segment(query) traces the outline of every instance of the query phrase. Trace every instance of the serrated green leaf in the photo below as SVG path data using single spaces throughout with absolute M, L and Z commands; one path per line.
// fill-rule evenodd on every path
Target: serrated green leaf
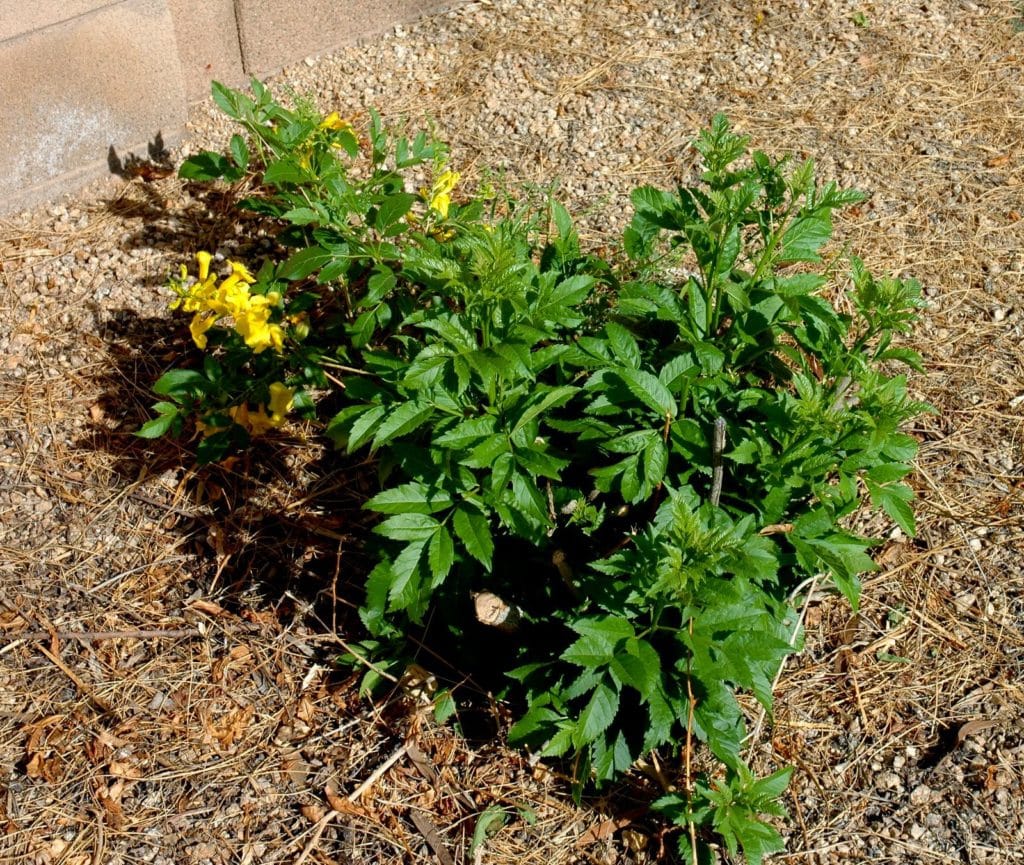
M 390 229 L 394 226 L 407 214 L 418 197 L 413 193 L 400 192 L 390 195 L 379 205 L 374 226 L 380 232 L 388 234 Z
M 669 451 L 660 437 L 655 437 L 650 441 L 645 449 L 643 458 L 644 478 L 647 484 L 654 486 L 662 481 L 668 466 Z
M 301 280 L 331 261 L 334 253 L 319 246 L 312 246 L 298 251 L 291 256 L 279 267 L 278 274 L 281 278 L 293 281 Z
M 426 541 L 434 535 L 440 527 L 440 523 L 434 518 L 426 514 L 420 513 L 399 513 L 390 517 L 373 528 L 374 532 L 390 539 L 402 541 Z
M 678 413 L 678 407 L 674 397 L 665 385 L 655 376 L 644 370 L 624 368 L 616 368 L 615 373 L 626 385 L 634 396 L 659 414 L 662 418 L 667 417 L 675 418 Z
M 384 514 L 417 513 L 424 514 L 435 513 L 450 507 L 453 503 L 451 496 L 445 491 L 434 488 L 420 482 L 411 482 L 381 491 L 365 503 L 364 507 Z
M 428 563 L 431 571 L 433 584 L 438 584 L 447 576 L 454 563 L 455 554 L 453 541 L 448 529 L 441 525 L 431 538 L 428 547 Z
M 606 730 L 613 722 L 617 713 L 619 704 L 619 694 L 606 684 L 602 683 L 595 688 L 590 700 L 580 714 L 573 736 L 573 743 L 577 748 L 581 748 L 593 741 Z
M 799 261 L 814 262 L 821 261 L 817 251 L 832 235 L 832 223 L 826 216 L 812 214 L 796 218 L 785 231 L 781 243 L 780 261 L 790 262 Z
M 396 408 L 391 409 L 382 419 L 374 436 L 371 449 L 375 450 L 381 446 L 414 431 L 425 423 L 433 414 L 434 410 L 431 405 L 415 401 L 401 404 Z
M 914 498 L 914 493 L 908 486 L 898 483 L 879 485 L 869 480 L 865 481 L 873 506 L 882 508 L 885 512 L 901 529 L 906 535 L 913 537 L 916 532 L 916 524 L 913 510 L 909 503 Z
M 626 367 L 636 369 L 640 366 L 641 360 L 640 349 L 636 339 L 630 331 L 616 322 L 608 322 L 605 326 L 605 331 L 607 335 L 609 344 L 617 360 Z
M 349 434 L 347 449 L 350 454 L 372 438 L 380 421 L 387 414 L 388 408 L 384 406 L 371 406 L 353 422 Z
M 578 392 L 578 388 L 571 386 L 561 386 L 542 390 L 537 398 L 525 409 L 516 421 L 511 433 L 513 435 L 519 431 L 528 423 L 551 409 L 565 404 Z
M 459 505 L 454 513 L 453 522 L 453 527 L 457 536 L 462 542 L 467 552 L 479 561 L 489 570 L 491 566 L 494 549 L 494 544 L 490 529 L 489 520 L 477 511 L 465 505 Z
M 392 579 L 388 594 L 391 610 L 401 610 L 413 608 L 423 600 L 420 595 L 421 572 L 420 567 L 426 545 L 426 541 L 416 541 L 403 548 L 391 564 Z
M 661 680 L 661 665 L 659 656 L 650 644 L 641 640 L 631 640 L 626 642 L 622 650 L 615 654 L 610 665 L 611 670 L 621 683 L 636 689 L 644 700 L 649 698 Z
M 179 168 L 178 176 L 183 179 L 202 181 L 210 181 L 219 179 L 232 169 L 229 162 L 223 155 L 208 151 L 204 151 L 185 160 Z

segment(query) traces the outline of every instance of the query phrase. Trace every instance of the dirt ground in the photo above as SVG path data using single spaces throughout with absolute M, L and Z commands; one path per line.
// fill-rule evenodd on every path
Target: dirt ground
M 461 732 L 434 723 L 417 687 L 401 687 L 371 703 L 356 693 L 360 674 L 334 663 L 358 632 L 361 512 L 373 471 L 325 451 L 315 429 L 296 428 L 231 465 L 196 472 L 191 441 L 152 444 L 132 437 L 153 401 L 147 387 L 186 345 L 187 331 L 166 309 L 166 275 L 199 248 L 257 256 L 262 246 L 220 201 L 156 170 L 0 222 L 0 861 L 36 865 L 320 863 L 642 863 L 666 858 L 676 842 L 646 816 L 653 784 L 640 773 L 575 808 L 564 777 L 503 745 L 508 712 L 424 646 L 418 664 L 464 702 Z M 687 143 L 715 111 L 725 111 L 764 151 L 816 157 L 822 173 L 871 195 L 838 221 L 836 251 L 847 245 L 874 269 L 920 278 L 930 305 L 911 343 L 927 365 L 911 387 L 939 410 L 910 430 L 918 439 L 919 536 L 910 540 L 878 522 L 885 537 L 858 616 L 828 592 L 808 600 L 806 650 L 790 660 L 776 690 L 776 717 L 750 745 L 758 769 L 794 764 L 783 863 L 1024 863 L 1024 246 L 1024 10 L 1010 2 L 787 0 L 774 4 L 481 0 L 367 43 L 299 64 L 273 79 L 358 118 L 364 102 L 416 124 L 431 115 L 468 179 L 496 166 L 513 182 L 558 179 L 589 240 L 597 244 L 628 220 L 628 190 L 640 183 L 670 184 L 694 165 Z M 229 131 L 208 106 L 195 108 L 190 146 L 225 143 Z

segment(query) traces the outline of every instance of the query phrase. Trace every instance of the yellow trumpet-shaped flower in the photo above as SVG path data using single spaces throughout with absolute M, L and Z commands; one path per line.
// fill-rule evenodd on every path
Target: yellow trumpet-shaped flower
M 206 311 L 204 312 L 196 312 L 190 323 L 190 331 L 195 344 L 199 348 L 204 350 L 207 346 L 207 339 L 206 332 L 215 324 L 217 317 L 215 313 Z
M 351 129 L 351 123 L 342 117 L 335 111 L 327 115 L 320 123 L 318 128 L 334 131 L 339 131 L 347 129 Z
M 460 173 L 446 170 L 436 178 L 431 188 L 428 203 L 428 207 L 443 219 L 447 218 L 451 200 L 451 193 L 460 179 Z
M 256 354 L 270 348 L 280 352 L 284 348 L 284 332 L 280 325 L 270 322 L 272 308 L 279 307 L 282 299 L 279 291 L 273 291 L 265 295 L 253 295 L 249 289 L 257 280 L 242 262 L 228 261 L 232 272 L 218 283 L 217 275 L 210 273 L 212 254 L 201 252 L 196 255 L 199 266 L 199 281 L 188 286 L 188 270 L 183 264 L 180 279 L 171 279 L 171 287 L 179 296 L 170 306 L 193 314 L 190 329 L 195 345 L 204 350 L 207 344 L 206 332 L 225 316 L 234 319 L 234 328 Z
M 212 260 L 212 256 L 209 252 L 203 251 L 196 252 L 196 257 L 199 267 L 199 281 L 206 281 L 209 275 L 210 264 Z
M 295 390 L 286 386 L 281 382 L 275 382 L 269 385 L 269 403 L 268 407 L 272 419 L 278 424 L 284 423 L 285 417 L 293 406 Z
M 228 263 L 232 270 L 232 275 L 249 284 L 254 284 L 256 279 L 243 263 L 228 260 Z

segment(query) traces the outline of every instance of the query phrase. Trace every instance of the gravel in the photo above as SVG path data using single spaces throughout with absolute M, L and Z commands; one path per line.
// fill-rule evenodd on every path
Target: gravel
M 722 110 L 765 151 L 815 157 L 822 177 L 867 190 L 869 199 L 837 223 L 837 236 L 877 269 L 916 275 L 930 305 L 915 340 L 928 368 L 911 387 L 942 410 L 920 424 L 920 531 L 916 541 L 895 535 L 879 552 L 883 570 L 867 580 L 859 618 L 828 595 L 809 607 L 807 647 L 780 680 L 774 732 L 751 757 L 763 771 L 788 761 L 797 765 L 788 820 L 789 858 L 813 862 L 1020 863 L 1024 821 L 1024 629 L 1022 395 L 1024 260 L 1024 168 L 1019 11 L 1011 2 L 796 0 L 764 4 L 479 0 L 366 43 L 299 62 L 270 81 L 276 92 L 292 90 L 359 122 L 370 105 L 416 129 L 432 122 L 469 187 L 490 170 L 515 183 L 557 184 L 589 243 L 605 243 L 629 218 L 629 192 L 638 184 L 684 182 L 697 167 L 689 142 L 714 113 Z M 258 254 L 262 243 L 217 203 L 170 178 L 97 188 L 0 223 L 0 764 L 13 767 L 0 778 L 0 863 L 293 861 L 310 829 L 299 809 L 319 801 L 321 789 L 268 783 L 299 748 L 310 768 L 345 779 L 366 777 L 396 731 L 324 686 L 306 720 L 295 717 L 314 660 L 283 641 L 288 628 L 320 628 L 272 577 L 247 585 L 248 570 L 234 563 L 252 536 L 267 544 L 268 522 L 246 522 L 224 503 L 223 479 L 196 480 L 188 453 L 142 450 L 129 434 L 145 416 L 149 382 L 173 360 L 185 336 L 166 311 L 165 277 L 198 248 Z M 610 800 L 573 812 L 566 790 L 521 768 L 512 773 L 524 800 L 545 802 L 539 829 L 502 830 L 487 847 L 494 862 L 654 861 L 659 839 L 641 819 L 647 854 L 614 838 L 577 849 L 572 839 L 602 821 Z M 156 782 L 120 779 L 88 749 L 105 722 L 79 686 L 16 634 L 50 626 L 66 631 L 199 626 L 204 638 L 179 644 L 62 642 L 58 658 L 130 721 L 115 733 Z M 517 757 L 490 744 L 474 752 L 443 736 L 430 742 L 440 766 L 460 759 L 461 782 L 484 808 Z M 233 130 L 210 103 L 193 107 L 187 143 L 170 158 L 224 144 Z M 386 796 L 377 805 L 381 839 L 397 833 L 416 862 L 433 856 Z M 473 815 L 422 800 L 451 849 L 467 850 Z M 238 746 L 223 750 L 210 739 L 245 704 L 261 707 Z M 345 859 L 356 849 L 352 827 L 323 836 L 323 856 Z M 360 862 L 394 861 L 395 846 L 360 835 Z M 216 628 L 191 612 L 197 599 L 234 605 Z M 71 719 L 47 750 L 31 751 L 49 717 Z M 240 642 L 261 660 L 218 680 Z M 28 775 L 30 754 L 59 755 L 64 769 Z M 237 548 L 217 547 L 219 526 L 239 529 Z M 334 551 L 296 550 L 294 569 Z M 249 821 L 245 838 L 227 838 L 241 818 Z M 356 717 L 344 736 L 327 735 Z M 263 621 L 260 634 L 238 628 Z

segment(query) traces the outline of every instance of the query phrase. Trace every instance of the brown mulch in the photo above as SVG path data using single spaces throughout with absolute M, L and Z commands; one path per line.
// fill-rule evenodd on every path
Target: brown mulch
M 652 785 L 642 773 L 576 808 L 563 776 L 502 745 L 508 712 L 478 684 L 414 645 L 424 681 L 384 687 L 372 702 L 357 693 L 365 668 L 335 663 L 358 639 L 361 503 L 372 482 L 372 467 L 342 462 L 309 430 L 298 428 L 229 466 L 198 473 L 187 442 L 151 444 L 132 438 L 152 399 L 147 387 L 186 343 L 160 289 L 169 271 L 199 247 L 257 256 L 262 246 L 220 201 L 175 179 L 136 180 L 0 222 L 0 863 L 127 863 L 648 862 L 674 846 L 643 813 Z M 876 269 L 919 277 L 930 305 L 911 343 L 926 359 L 911 388 L 939 409 L 911 430 L 920 440 L 918 538 L 887 533 L 857 617 L 833 594 L 817 592 L 806 605 L 806 649 L 790 661 L 777 687 L 776 716 L 750 746 L 759 770 L 794 764 L 783 861 L 999 865 L 1024 862 L 1024 452 L 1024 49 L 1020 8 L 1001 2 L 715 4 L 482 2 L 282 73 L 280 80 L 354 112 L 365 98 L 393 114 L 432 114 L 467 176 L 501 163 L 512 181 L 557 178 L 596 244 L 628 219 L 627 191 L 639 183 L 671 184 L 694 164 L 686 144 L 715 111 L 724 110 L 764 151 L 814 156 L 824 176 L 868 190 L 870 199 L 838 220 L 837 238 Z M 435 723 L 425 695 L 435 686 L 456 689 L 462 732 Z M 224 142 L 226 129 L 202 106 L 195 111 L 195 141 Z

